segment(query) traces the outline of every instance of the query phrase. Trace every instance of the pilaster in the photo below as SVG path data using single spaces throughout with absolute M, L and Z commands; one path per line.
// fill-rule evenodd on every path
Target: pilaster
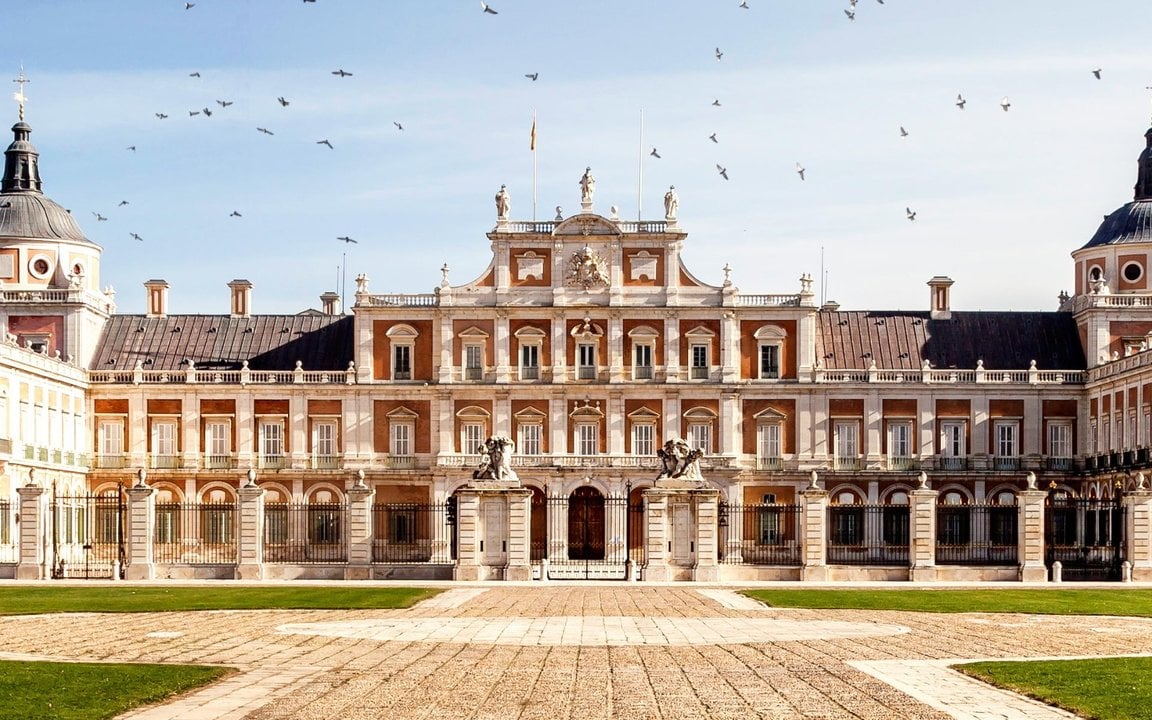
M 695 568 L 692 579 L 699 582 L 715 582 L 719 580 L 719 504 L 720 492 L 714 488 L 691 491 L 695 506 L 694 520 L 696 524 L 695 531 Z

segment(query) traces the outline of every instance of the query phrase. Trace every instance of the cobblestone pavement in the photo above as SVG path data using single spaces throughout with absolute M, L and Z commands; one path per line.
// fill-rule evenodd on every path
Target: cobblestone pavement
M 693 719 L 906 718 L 1057 717 L 1018 710 L 993 713 L 1003 701 L 969 686 L 955 699 L 937 702 L 935 683 L 914 683 L 917 667 L 952 674 L 933 661 L 955 658 L 1004 658 L 1139 654 L 1152 647 L 1152 619 L 782 609 L 761 607 L 727 590 L 678 585 L 579 584 L 458 586 L 407 611 L 218 611 L 193 613 L 81 614 L 0 617 L 0 648 L 6 656 L 54 657 L 90 661 L 198 663 L 237 666 L 242 675 L 168 705 L 127 715 L 136 720 L 334 720 L 456 718 L 475 720 Z

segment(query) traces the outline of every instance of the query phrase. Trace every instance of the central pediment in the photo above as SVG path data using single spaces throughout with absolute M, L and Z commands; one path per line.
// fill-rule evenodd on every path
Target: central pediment
M 552 233 L 557 236 L 621 236 L 623 233 L 617 224 L 606 218 L 592 213 L 582 213 L 568 218 L 558 223 Z

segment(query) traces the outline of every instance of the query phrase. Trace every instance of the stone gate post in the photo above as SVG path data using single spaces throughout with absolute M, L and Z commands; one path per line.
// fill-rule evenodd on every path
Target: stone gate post
M 263 580 L 264 501 L 265 490 L 255 484 L 256 470 L 248 470 L 248 483 L 238 489 L 239 509 L 238 564 L 235 578 L 243 580 Z
M 910 493 L 910 581 L 932 581 L 936 579 L 935 557 L 936 553 L 936 511 L 939 492 L 927 487 L 927 475 L 922 472 L 920 476 L 920 486 Z
M 146 471 L 142 469 L 138 473 L 138 483 L 127 490 L 128 498 L 128 524 L 127 541 L 128 565 L 125 569 L 125 580 L 150 580 L 155 578 L 154 549 L 155 505 L 155 489 L 146 484 Z
M 1018 506 L 1018 535 L 1019 579 L 1023 582 L 1047 582 L 1047 568 L 1045 562 L 1045 507 L 1047 492 L 1036 488 L 1034 473 L 1029 473 L 1028 487 L 1017 494 Z
M 1143 581 L 1152 580 L 1152 490 L 1145 488 L 1142 477 L 1137 489 L 1128 492 L 1123 499 L 1125 514 L 1125 557 L 1131 564 L 1133 581 Z
M 19 560 L 16 570 L 16 579 L 38 580 L 50 578 L 50 571 L 47 549 L 49 528 L 48 505 L 48 496 L 44 487 L 33 484 L 30 476 L 28 485 L 17 488 L 19 499 Z
M 345 580 L 371 580 L 374 530 L 373 526 L 372 507 L 375 491 L 364 484 L 364 473 L 361 469 L 357 475 L 357 483 L 346 491 L 348 510 L 347 526 L 348 530 L 348 560 L 345 571 Z
M 801 547 L 802 557 L 801 580 L 806 581 L 824 582 L 828 579 L 827 554 L 827 522 L 828 492 L 817 485 L 817 476 L 813 470 L 810 487 L 800 492 Z

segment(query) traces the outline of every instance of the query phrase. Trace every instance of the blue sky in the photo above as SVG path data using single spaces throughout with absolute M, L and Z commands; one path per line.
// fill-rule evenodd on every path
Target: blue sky
M 617 205 L 626 220 L 637 216 L 640 113 L 644 119 L 643 216 L 660 219 L 664 190 L 677 185 L 688 269 L 707 282 L 720 283 L 725 262 L 744 292 L 794 292 L 802 272 L 819 277 L 822 247 L 828 296 L 847 309 L 927 309 L 929 277 L 951 275 L 954 307 L 962 309 L 1055 309 L 1057 293 L 1073 286 L 1070 252 L 1088 241 L 1103 215 L 1131 199 L 1138 154 L 1152 113 L 1152 3 L 1131 0 L 1084 2 L 1017 0 L 860 0 L 850 22 L 842 0 L 735 0 L 492 0 L 498 15 L 484 14 L 476 0 L 198 0 L 189 11 L 177 0 L 41 0 L 0 6 L 9 78 L 25 66 L 27 109 L 47 194 L 72 211 L 90 239 L 104 247 L 102 284 L 115 286 L 120 312 L 143 312 L 146 279 L 169 281 L 171 313 L 227 313 L 229 280 L 250 279 L 256 313 L 288 313 L 319 306 L 319 294 L 336 289 L 345 259 L 349 300 L 355 274 L 368 274 L 371 292 L 430 292 L 447 261 L 453 285 L 475 279 L 489 262 L 495 190 L 507 183 L 515 220 L 532 218 L 532 157 L 527 145 L 534 110 L 538 118 L 538 219 L 579 209 L 578 179 L 587 165 L 597 177 L 596 211 Z M 959 92 L 969 101 L 963 112 L 953 105 Z

